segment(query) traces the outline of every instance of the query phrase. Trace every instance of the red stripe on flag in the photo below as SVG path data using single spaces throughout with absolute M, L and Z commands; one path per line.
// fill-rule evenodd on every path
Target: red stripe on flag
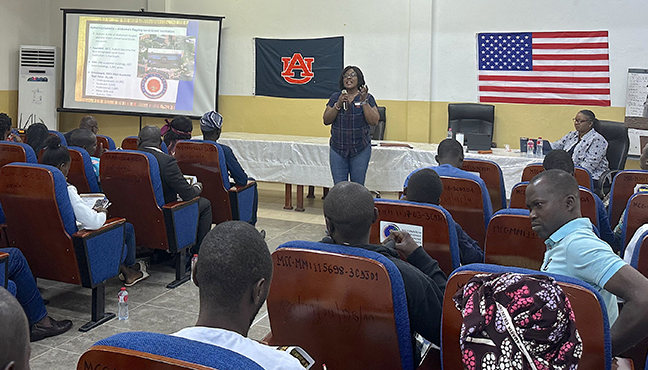
M 609 58 L 608 54 L 534 54 L 533 57 L 534 60 L 608 60 Z
M 606 42 L 594 42 L 590 43 L 533 43 L 532 48 L 535 49 L 605 49 L 609 47 L 609 44 Z
M 605 65 L 606 66 L 534 66 L 532 71 L 544 71 L 565 72 L 609 72 L 609 66 Z
M 544 104 L 567 105 L 603 106 L 610 106 L 611 104 L 610 100 L 577 99 L 563 99 L 541 98 L 516 98 L 500 97 L 480 96 L 480 102 L 485 103 L 503 103 L 526 104 Z
M 609 83 L 610 81 L 609 77 L 565 77 L 543 76 L 521 76 L 499 75 L 479 75 L 479 81 L 500 81 L 533 82 L 544 82 L 567 83 Z
M 507 86 L 479 86 L 479 91 L 503 92 L 532 93 L 546 93 L 569 94 L 585 94 L 610 95 L 610 89 L 602 88 L 567 88 L 545 87 L 529 87 Z
M 566 38 L 589 37 L 608 37 L 608 31 L 592 31 L 588 32 L 584 31 L 568 31 L 566 32 L 533 32 L 531 37 L 538 38 Z

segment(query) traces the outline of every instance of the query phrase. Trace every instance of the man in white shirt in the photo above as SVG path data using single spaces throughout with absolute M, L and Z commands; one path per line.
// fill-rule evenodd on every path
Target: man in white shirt
M 259 343 L 246 337 L 250 326 L 267 297 L 273 270 L 272 261 L 268 248 L 261 234 L 250 224 L 239 221 L 230 221 L 219 224 L 205 236 L 199 254 L 198 261 L 192 269 L 193 282 L 199 287 L 200 307 L 199 316 L 196 326 L 183 329 L 173 335 L 214 345 L 234 351 L 252 360 L 267 370 L 291 369 L 300 370 L 304 369 L 298 360 L 287 353 Z

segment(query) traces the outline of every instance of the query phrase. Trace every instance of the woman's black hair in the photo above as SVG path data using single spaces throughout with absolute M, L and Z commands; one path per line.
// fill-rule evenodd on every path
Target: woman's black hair
M 178 116 L 173 119 L 169 124 L 170 127 L 179 131 L 186 132 L 187 134 L 178 133 L 170 129 L 165 133 L 163 138 L 166 145 L 169 146 L 172 141 L 178 140 L 182 140 L 191 139 L 191 133 L 193 129 L 193 124 L 191 118 L 184 116 Z
M 592 121 L 593 125 L 597 125 L 599 122 L 599 121 L 596 117 L 593 111 L 585 109 L 578 112 L 588 117 L 588 119 Z
M 61 144 L 61 139 L 57 136 L 50 136 L 45 142 L 45 150 L 41 158 L 41 163 L 44 164 L 53 166 L 58 168 L 62 164 L 70 162 L 71 158 L 67 147 Z
M 44 148 L 46 139 L 50 136 L 49 131 L 46 125 L 42 123 L 37 122 L 30 125 L 28 129 L 26 135 L 27 139 L 27 143 L 32 147 L 37 156 L 40 152 L 40 150 Z
M 346 66 L 340 75 L 339 80 L 339 89 L 341 90 L 345 89 L 344 84 L 344 76 L 348 70 L 353 69 L 355 72 L 357 76 L 358 82 L 358 88 L 364 85 L 365 85 L 365 81 L 364 76 L 361 70 L 356 66 Z

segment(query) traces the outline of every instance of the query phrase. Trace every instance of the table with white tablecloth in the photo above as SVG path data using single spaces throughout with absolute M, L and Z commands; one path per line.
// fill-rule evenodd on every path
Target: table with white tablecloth
M 285 135 L 231 132 L 222 134 L 218 142 L 230 146 L 247 174 L 257 180 L 290 184 L 313 186 L 332 187 L 333 183 L 329 163 L 329 138 Z M 395 142 L 374 142 L 378 146 L 373 146 L 365 183 L 370 190 L 385 191 L 402 191 L 404 180 L 413 171 L 419 168 L 437 165 L 435 159 L 437 144 L 421 143 L 408 143 L 411 147 L 380 146 L 381 143 L 390 144 Z M 541 158 L 529 158 L 513 151 L 508 152 L 504 149 L 495 148 L 492 154 L 481 154 L 470 152 L 465 154 L 465 158 L 484 159 L 496 162 L 502 169 L 507 197 L 514 185 L 520 181 L 523 170 L 528 164 L 542 162 Z

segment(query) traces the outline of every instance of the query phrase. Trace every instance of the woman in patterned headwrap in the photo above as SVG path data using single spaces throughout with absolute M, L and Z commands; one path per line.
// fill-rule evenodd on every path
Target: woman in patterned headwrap
M 166 123 L 161 129 L 161 133 L 164 141 L 167 146 L 170 155 L 175 155 L 175 146 L 178 140 L 187 140 L 191 139 L 193 126 L 192 121 L 189 117 L 183 116 L 178 116 L 171 121 Z

